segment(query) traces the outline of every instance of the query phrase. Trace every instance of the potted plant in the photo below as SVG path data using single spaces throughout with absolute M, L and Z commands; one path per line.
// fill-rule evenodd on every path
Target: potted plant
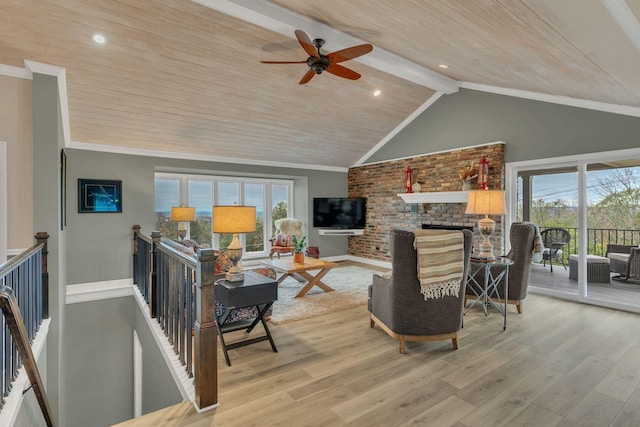
M 293 257 L 294 263 L 304 263 L 304 250 L 306 246 L 306 236 L 301 236 L 293 235 L 294 254 Z

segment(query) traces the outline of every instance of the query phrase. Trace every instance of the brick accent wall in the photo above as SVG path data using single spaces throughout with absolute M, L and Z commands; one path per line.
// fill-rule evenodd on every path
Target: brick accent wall
M 420 183 L 423 191 L 433 192 L 442 191 L 460 191 L 462 186 L 458 173 L 460 169 L 473 163 L 477 166 L 484 154 L 489 164 L 489 189 L 504 189 L 504 144 L 500 143 L 477 147 L 350 168 L 348 174 L 348 193 L 350 197 L 367 197 L 367 226 L 362 236 L 349 236 L 348 241 L 348 255 L 389 262 L 389 239 L 391 230 L 395 228 L 410 229 L 420 228 L 422 223 L 442 225 L 461 225 L 477 227 L 478 215 L 465 215 L 466 203 L 443 203 L 407 204 L 396 194 L 405 192 L 403 179 L 406 167 L 410 166 L 413 171 L 413 180 Z M 496 222 L 496 230 L 491 239 L 496 255 L 503 254 L 502 234 L 502 217 L 492 217 Z M 474 252 L 478 248 L 481 240 L 476 231 L 474 238 Z

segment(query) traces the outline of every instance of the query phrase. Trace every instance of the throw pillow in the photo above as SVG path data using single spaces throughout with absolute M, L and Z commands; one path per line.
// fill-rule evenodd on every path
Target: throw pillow
M 293 236 L 289 234 L 278 234 L 275 241 L 274 246 L 293 246 L 293 239 L 292 241 Z

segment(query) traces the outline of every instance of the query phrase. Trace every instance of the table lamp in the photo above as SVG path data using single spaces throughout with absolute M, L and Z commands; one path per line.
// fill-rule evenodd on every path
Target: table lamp
M 196 210 L 194 207 L 190 207 L 183 205 L 171 208 L 171 221 L 175 222 L 179 222 L 178 230 L 178 234 L 181 240 L 184 240 L 187 234 L 189 227 L 189 222 L 196 220 Z
M 226 280 L 232 282 L 244 280 L 244 274 L 238 264 L 242 257 L 243 252 L 243 248 L 238 236 L 239 233 L 247 233 L 256 231 L 256 206 L 240 206 L 236 204 L 230 206 L 213 206 L 213 232 L 221 234 L 233 234 L 233 238 L 227 249 L 227 254 L 233 265 L 226 274 Z
M 468 199 L 467 203 L 466 214 L 478 214 L 486 216 L 478 221 L 479 232 L 483 237 L 483 241 L 480 246 L 480 252 L 477 256 L 477 258 L 488 260 L 496 260 L 493 251 L 493 246 L 490 242 L 490 237 L 495 230 L 495 222 L 487 216 L 490 215 L 503 215 L 506 213 L 505 206 L 505 198 L 504 191 L 500 190 L 473 190 L 468 192 Z

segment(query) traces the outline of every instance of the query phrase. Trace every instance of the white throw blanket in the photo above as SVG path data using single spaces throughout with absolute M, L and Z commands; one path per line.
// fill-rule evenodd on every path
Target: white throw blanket
M 464 234 L 460 231 L 427 229 L 414 230 L 415 237 L 414 246 L 417 252 L 418 276 L 422 293 L 425 299 L 436 299 L 449 295 L 458 297 L 462 278 L 464 271 Z
M 536 224 L 529 222 L 522 222 L 522 224 L 529 224 L 534 226 L 535 230 L 535 234 L 533 250 L 533 262 L 540 263 L 543 259 L 544 245 L 542 237 L 538 227 Z

